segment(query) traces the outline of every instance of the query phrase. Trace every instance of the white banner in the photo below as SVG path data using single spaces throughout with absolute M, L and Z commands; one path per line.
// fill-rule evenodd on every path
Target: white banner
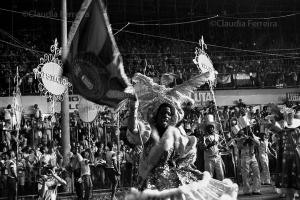
M 300 102 L 300 93 L 287 93 L 287 100 L 291 102 Z
M 13 105 L 15 120 L 14 120 L 17 126 L 17 127 L 21 124 L 22 114 L 23 109 L 22 105 L 21 96 L 18 92 L 13 98 Z
M 202 91 L 195 91 L 191 93 L 190 96 L 195 102 L 195 105 L 198 106 L 205 106 L 208 102 L 213 100 L 213 96 L 212 96 L 211 92 L 207 91 L 208 92 Z

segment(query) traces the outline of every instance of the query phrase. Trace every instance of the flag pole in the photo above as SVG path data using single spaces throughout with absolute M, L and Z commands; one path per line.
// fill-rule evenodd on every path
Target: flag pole
M 118 157 L 117 162 L 119 173 L 120 171 L 120 164 L 121 166 L 120 159 L 120 114 L 119 112 L 121 111 L 118 111 L 117 114 L 117 132 L 116 130 L 117 136 L 116 134 L 117 138 L 117 155 Z
M 19 91 L 19 72 L 18 67 L 17 65 L 16 78 L 16 83 L 15 90 L 13 96 L 13 107 L 15 118 L 15 120 L 16 124 L 14 129 L 16 130 L 16 140 L 17 144 L 16 155 L 16 168 L 17 178 L 18 180 L 18 156 L 20 152 L 19 151 L 19 123 L 17 119 L 16 108 L 16 96 Z M 18 199 L 19 193 L 18 186 L 18 182 L 17 180 L 16 186 L 16 199 Z
M 61 103 L 62 126 L 62 136 L 63 156 L 63 166 L 67 165 L 68 163 L 68 156 L 70 152 L 71 147 L 70 144 L 70 138 L 69 117 L 69 107 L 68 109 L 69 101 L 68 88 L 67 86 L 67 90 L 64 94 L 63 100 Z M 66 57 L 67 39 L 67 0 L 61 0 L 61 14 L 62 12 L 61 19 L 61 26 L 62 30 L 61 34 L 62 46 L 62 59 L 63 61 Z

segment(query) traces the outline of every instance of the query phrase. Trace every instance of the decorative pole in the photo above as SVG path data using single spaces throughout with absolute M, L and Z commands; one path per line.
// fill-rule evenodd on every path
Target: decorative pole
M 15 127 L 17 135 L 16 133 L 16 137 L 17 146 L 16 153 L 16 165 L 17 179 L 18 177 L 18 162 L 19 146 L 19 127 L 20 125 L 18 121 L 17 116 L 16 109 L 18 109 L 16 102 L 16 98 L 19 93 L 20 93 L 19 86 L 19 76 L 18 65 L 17 67 L 15 79 L 16 84 L 15 89 L 13 96 L 14 100 L 14 112 L 16 123 Z M 16 199 L 18 199 L 18 182 L 17 180 L 16 193 Z
M 61 103 L 62 126 L 62 136 L 63 156 L 63 164 L 64 166 L 68 164 L 68 156 L 70 152 L 71 148 L 70 142 L 70 138 L 69 117 L 69 102 L 68 87 L 67 90 L 64 94 L 64 97 L 62 102 Z M 62 36 L 62 59 L 63 61 L 66 57 L 67 39 L 67 0 L 61 0 L 62 21 L 61 25 L 62 29 L 62 33 L 61 38 Z
M 121 166 L 120 159 L 120 111 L 118 111 L 117 114 L 117 129 L 116 131 L 117 135 L 116 133 L 117 139 L 117 155 L 118 157 L 117 162 L 119 173 L 120 171 L 120 164 Z
M 201 37 L 201 41 L 200 39 L 199 44 L 203 52 L 205 51 L 206 48 L 207 50 L 207 45 L 205 44 L 203 34 Z
M 196 53 L 195 51 L 196 57 L 194 62 L 196 62 L 198 67 L 203 74 L 203 72 L 202 70 L 205 70 L 205 72 L 209 71 L 211 74 L 216 72 L 211 61 L 209 57 L 206 53 L 205 50 L 207 49 L 207 45 L 205 44 L 203 36 L 202 35 L 200 41 L 199 39 L 199 44 L 200 48 L 196 48 Z M 225 144 L 225 145 L 228 150 L 228 145 L 225 137 L 223 128 L 219 114 L 218 110 L 217 109 L 216 100 L 214 91 L 213 86 L 214 86 L 213 81 L 215 79 L 209 79 L 208 82 L 209 88 L 213 98 L 214 106 L 216 113 L 217 120 L 220 125 L 220 130 L 223 137 L 222 139 Z M 206 63 L 204 63 L 200 64 L 198 59 L 200 55 L 205 55 L 205 56 L 209 61 L 211 64 L 211 66 L 206 66 Z M 198 66 L 200 65 L 205 65 L 205 68 L 203 69 L 203 66 Z

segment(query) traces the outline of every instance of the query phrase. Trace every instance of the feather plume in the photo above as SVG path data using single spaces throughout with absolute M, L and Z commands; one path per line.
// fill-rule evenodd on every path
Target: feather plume
M 178 100 L 182 100 L 180 99 L 184 96 L 182 95 L 189 96 L 191 92 L 192 92 L 198 87 L 202 85 L 203 85 L 209 81 L 209 78 L 208 80 L 210 73 L 208 72 L 201 74 L 195 76 L 179 85 L 176 86 L 167 92 L 168 95 L 174 96 L 178 96 Z M 181 95 L 181 96 L 177 94 L 180 93 Z
M 194 103 L 193 99 L 190 98 L 190 93 L 198 87 L 204 84 L 209 81 L 208 76 L 209 78 L 209 72 L 195 76 L 189 80 L 173 88 L 168 88 L 163 85 L 160 85 L 154 82 L 153 79 L 139 73 L 136 73 L 133 78 L 134 88 L 140 102 L 139 110 L 143 113 L 150 111 L 149 112 L 155 113 L 160 104 L 166 102 L 174 106 L 176 110 L 176 115 L 172 121 L 175 124 L 180 121 L 183 117 L 184 113 L 182 109 L 182 104 L 189 102 Z

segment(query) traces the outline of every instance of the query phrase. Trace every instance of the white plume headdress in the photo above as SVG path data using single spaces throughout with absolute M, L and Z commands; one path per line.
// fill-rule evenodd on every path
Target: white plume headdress
M 284 116 L 285 116 L 289 114 L 295 114 L 295 109 L 289 107 L 283 106 L 280 111 Z
M 144 113 L 144 117 L 147 120 L 155 115 L 159 106 L 163 103 L 168 103 L 172 105 L 175 109 L 175 114 L 170 124 L 174 125 L 181 121 L 184 116 L 184 112 L 182 108 L 182 104 L 190 102 L 190 103 L 194 104 L 194 100 L 190 98 L 190 94 L 198 87 L 207 83 L 211 84 L 215 82 L 216 78 L 217 72 L 214 68 L 211 60 L 204 50 L 205 42 L 204 44 L 203 35 L 199 43 L 201 48 L 196 47 L 194 63 L 197 67 L 200 72 L 200 74 L 193 77 L 189 80 L 183 83 L 172 88 L 168 88 L 162 85 L 157 84 L 150 78 L 146 76 L 139 73 L 135 74 L 133 78 L 134 88 L 138 97 L 140 104 L 139 109 L 141 113 Z M 150 112 L 153 116 L 148 116 Z
M 139 73 L 136 73 L 133 78 L 133 82 L 136 93 L 140 102 L 139 111 L 144 114 L 144 119 L 149 120 L 149 117 L 153 117 L 156 113 L 159 106 L 163 103 L 168 103 L 172 105 L 175 109 L 175 114 L 171 120 L 171 124 L 174 125 L 183 119 L 184 115 L 184 112 L 181 106 L 185 103 L 190 102 L 194 105 L 194 100 L 190 98 L 190 93 L 196 88 L 204 84 L 209 81 L 210 73 L 208 72 L 193 77 L 189 80 L 173 88 L 168 88 L 163 85 L 160 85 L 154 82 L 153 83 L 153 79 Z M 150 113 L 153 116 L 149 116 Z

